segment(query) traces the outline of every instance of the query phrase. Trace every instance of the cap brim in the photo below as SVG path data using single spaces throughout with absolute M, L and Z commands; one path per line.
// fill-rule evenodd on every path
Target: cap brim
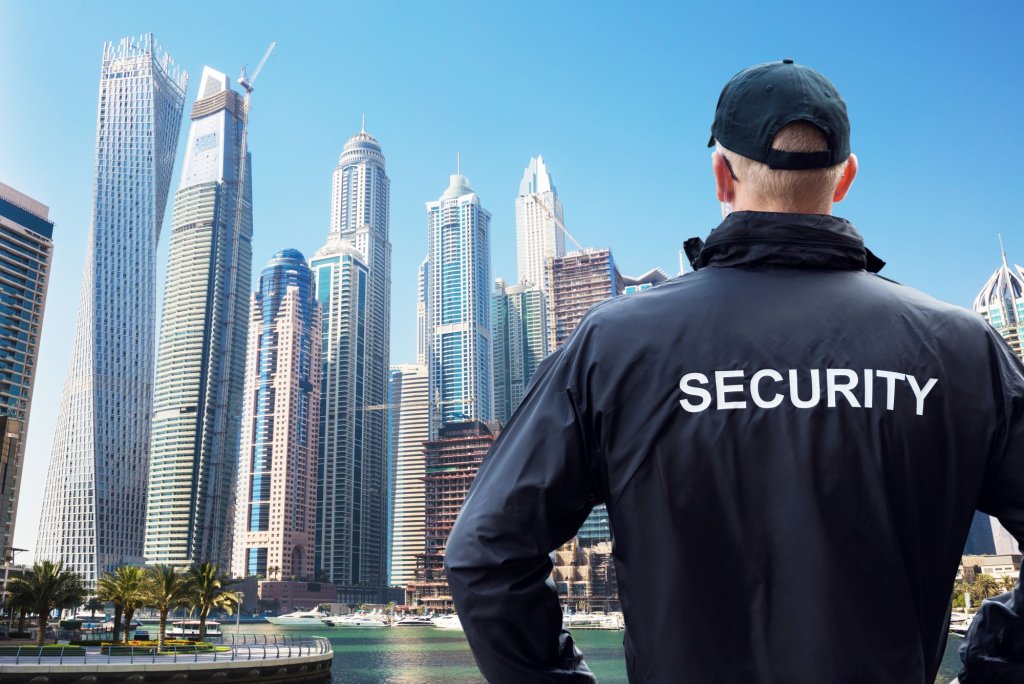
M 711 147 L 715 146 L 716 142 L 715 137 L 712 135 L 709 140 L 707 147 Z

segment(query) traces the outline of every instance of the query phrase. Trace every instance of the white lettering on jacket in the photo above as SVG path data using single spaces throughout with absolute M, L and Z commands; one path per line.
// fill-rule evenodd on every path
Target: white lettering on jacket
M 799 409 L 814 408 L 824 401 L 826 408 L 873 408 L 876 394 L 885 400 L 885 409 L 894 412 L 897 394 L 909 394 L 914 401 L 916 415 L 924 415 L 926 399 L 938 382 L 938 378 L 928 378 L 922 384 L 914 375 L 884 370 L 866 369 L 861 372 L 850 369 L 831 369 L 787 370 L 786 374 L 774 369 L 759 369 L 747 377 L 747 371 L 739 369 L 714 371 L 713 373 L 689 372 L 683 375 L 679 382 L 679 389 L 686 396 L 678 402 L 688 413 L 697 413 L 713 408 L 717 410 L 743 410 L 749 408 L 748 397 L 754 408 L 774 409 L 786 402 Z

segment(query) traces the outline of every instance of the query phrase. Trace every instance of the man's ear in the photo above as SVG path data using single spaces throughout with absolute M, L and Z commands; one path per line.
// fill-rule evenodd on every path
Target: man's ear
M 843 174 L 838 183 L 833 196 L 833 202 L 837 203 L 843 200 L 847 194 L 857 174 L 858 168 L 858 163 L 856 155 L 851 153 L 849 157 Z
M 721 202 L 733 202 L 735 199 L 735 186 L 731 171 L 722 153 L 716 150 L 712 155 L 712 164 L 716 187 L 717 199 Z

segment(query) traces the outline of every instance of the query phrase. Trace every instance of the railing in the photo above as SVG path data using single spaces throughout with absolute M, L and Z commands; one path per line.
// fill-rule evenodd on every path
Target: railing
M 0 663 L 31 664 L 54 663 L 58 664 L 137 663 L 172 663 L 265 660 L 327 654 L 332 651 L 328 638 L 265 634 L 246 634 L 242 635 L 224 635 L 224 644 L 215 644 L 212 650 L 201 650 L 191 646 L 179 646 L 167 645 L 158 654 L 156 646 L 114 646 L 105 653 L 78 646 L 49 647 L 42 649 L 37 646 L 0 646 Z M 217 651 L 217 646 L 228 647 L 227 651 Z

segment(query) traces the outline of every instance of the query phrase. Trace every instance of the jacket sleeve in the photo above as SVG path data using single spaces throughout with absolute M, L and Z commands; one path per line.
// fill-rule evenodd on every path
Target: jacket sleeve
M 575 535 L 598 498 L 591 469 L 591 449 L 573 388 L 575 346 L 572 342 L 543 361 L 524 399 L 483 462 L 450 535 L 445 552 L 445 566 L 450 587 L 466 635 L 480 669 L 489 682 L 596 682 L 568 632 L 562 630 L 562 612 L 555 586 L 549 578 L 552 567 L 550 553 Z
M 997 518 L 1019 543 L 1024 539 L 1024 366 L 1001 339 L 997 341 L 997 377 L 1002 390 L 997 406 L 1000 416 L 1000 432 L 997 436 L 997 455 L 990 468 L 979 508 Z M 999 684 L 1024 681 L 1024 589 L 1019 578 L 1014 590 L 982 604 L 960 649 L 960 655 L 963 666 L 959 678 L 961 684 Z

